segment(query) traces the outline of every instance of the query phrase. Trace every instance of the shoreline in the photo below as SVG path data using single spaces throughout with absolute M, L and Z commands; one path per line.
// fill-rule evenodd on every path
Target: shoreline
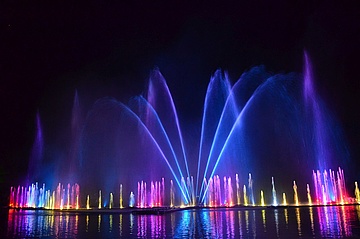
M 237 205 L 229 207 L 225 206 L 211 207 L 200 206 L 178 207 L 163 207 L 141 208 L 132 207 L 134 208 L 127 207 L 125 208 L 111 208 L 113 209 L 105 208 L 100 209 L 96 208 L 92 208 L 88 209 L 84 208 L 74 209 L 53 209 L 39 208 L 25 207 L 21 208 L 17 207 L 10 207 L 8 206 L 3 208 L 10 210 L 10 209 L 18 211 L 42 211 L 57 212 L 87 214 L 95 214 L 93 213 L 102 214 L 125 214 L 129 213 L 137 215 L 161 215 L 175 212 L 185 210 L 225 210 L 254 210 L 273 209 L 300 208 L 310 207 L 312 208 L 323 207 L 346 206 L 355 206 L 360 204 L 356 203 L 348 203 L 350 204 L 345 204 L 313 205 L 285 205 L 271 206 L 273 205 L 259 206 L 260 205 L 251 206 Z

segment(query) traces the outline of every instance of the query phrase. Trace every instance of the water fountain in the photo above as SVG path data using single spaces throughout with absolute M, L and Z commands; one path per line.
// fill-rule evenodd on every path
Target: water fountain
M 72 184 L 59 184 L 51 191 L 30 182 L 50 179 L 39 165 L 44 156 L 42 132 L 39 113 L 36 118 L 37 132 L 29 167 L 28 181 L 22 186 L 12 187 L 10 191 L 10 207 L 38 207 L 66 209 L 83 207 L 90 208 L 122 208 L 126 206 L 141 208 L 171 206 L 207 206 L 212 207 L 241 205 L 246 206 L 266 205 L 265 198 L 272 198 L 271 205 L 278 206 L 277 193 L 275 189 L 275 177 L 277 181 L 277 190 L 282 189 L 282 205 L 320 205 L 353 203 L 345 187 L 345 178 L 343 169 L 339 168 L 337 172 L 330 169 L 339 166 L 345 167 L 342 158 L 348 157 L 339 129 L 325 105 L 316 94 L 309 59 L 305 53 L 305 67 L 303 76 L 294 73 L 270 75 L 262 66 L 253 68 L 243 74 L 232 87 L 227 76 L 218 69 L 211 79 L 205 97 L 197 160 L 187 151 L 186 136 L 182 130 L 175 104 L 165 80 L 159 71 L 155 70 L 151 73 L 147 93 L 142 96 L 133 97 L 127 105 L 111 98 L 103 98 L 96 102 L 84 121 L 82 120 L 78 95 L 75 94 L 72 116 L 71 143 L 65 166 L 61 161 L 58 167 L 59 171 L 49 181 L 68 181 Z M 285 196 L 293 191 L 294 201 L 288 202 Z M 293 175 L 284 174 L 284 168 Z M 306 194 L 307 202 L 300 200 Z M 79 184 L 83 187 L 81 196 Z M 312 178 L 313 185 L 308 184 Z

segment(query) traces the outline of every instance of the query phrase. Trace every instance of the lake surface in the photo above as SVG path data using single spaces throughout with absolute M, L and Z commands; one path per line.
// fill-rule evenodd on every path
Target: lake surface
M 285 208 L 225 209 L 207 209 L 185 210 L 159 215 L 136 215 L 129 213 L 99 213 L 84 213 L 35 210 L 1 210 L 2 223 L 1 238 L 126 238 L 243 238 L 321 238 L 325 237 L 340 238 L 360 238 L 360 206 L 343 206 Z

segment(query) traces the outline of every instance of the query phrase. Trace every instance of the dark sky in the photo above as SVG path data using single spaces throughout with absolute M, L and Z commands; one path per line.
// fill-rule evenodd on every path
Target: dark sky
M 270 72 L 301 72 L 303 67 L 303 50 L 307 49 L 313 63 L 316 89 L 324 99 L 343 127 L 350 150 L 352 163 L 359 168 L 360 150 L 360 84 L 359 69 L 360 43 L 360 8 L 348 2 L 328 3 L 306 3 L 302 1 L 286 1 L 282 2 L 268 1 L 239 1 L 235 4 L 210 4 L 206 1 L 187 4 L 133 1 L 111 5 L 102 1 L 82 3 L 78 1 L 68 1 L 40 3 L 36 1 L 3 1 L 0 5 L 0 92 L 1 111 L 0 126 L 0 161 L 1 185 L 7 185 L 26 172 L 27 164 L 35 133 L 35 115 L 38 110 L 42 118 L 46 139 L 54 144 L 66 145 L 66 131 L 69 127 L 72 103 L 75 90 L 79 92 L 80 102 L 85 115 L 97 98 L 111 96 L 126 103 L 131 96 L 141 94 L 146 88 L 147 79 L 151 70 L 157 66 L 166 79 L 183 122 L 200 121 L 204 96 L 209 78 L 218 67 L 228 71 L 232 82 L 236 81 L 244 70 L 263 63 Z

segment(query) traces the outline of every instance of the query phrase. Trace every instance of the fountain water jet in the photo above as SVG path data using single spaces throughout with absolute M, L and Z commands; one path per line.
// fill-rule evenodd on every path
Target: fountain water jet
M 271 180 L 272 178 L 272 192 L 273 202 L 273 206 L 277 206 L 278 205 L 277 200 L 275 186 L 274 179 L 272 176 Z
M 32 149 L 31 156 L 29 162 L 27 179 L 27 183 L 33 182 L 33 181 L 37 180 L 40 175 L 40 173 L 42 162 L 44 151 L 44 140 L 41 123 L 40 116 L 39 112 L 37 112 L 36 117 L 36 133 L 34 143 Z

